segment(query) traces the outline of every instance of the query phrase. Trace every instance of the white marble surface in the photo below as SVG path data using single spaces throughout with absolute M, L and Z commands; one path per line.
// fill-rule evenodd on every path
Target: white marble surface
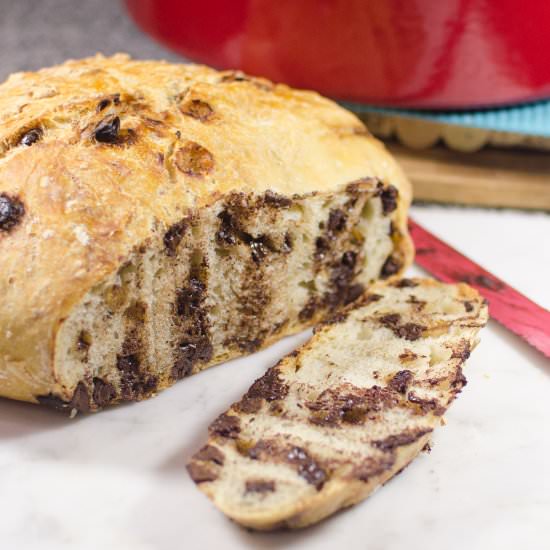
M 369 500 L 315 527 L 300 532 L 266 535 L 249 533 L 226 520 L 192 484 L 183 468 L 187 458 L 202 442 L 207 424 L 248 387 L 251 381 L 307 335 L 286 340 L 259 354 L 218 367 L 186 380 L 152 400 L 70 420 L 42 408 L 0 400 L 0 548 L 8 550 L 117 549 L 145 550 L 261 548 L 407 550 L 477 550 L 506 549 L 544 550 L 550 548 L 550 362 L 492 321 L 466 367 L 469 384 L 447 415 L 448 424 L 436 433 L 432 454 L 422 456 Z M 414 207 L 415 218 L 546 307 L 550 309 L 550 216 L 544 214 L 434 207 Z

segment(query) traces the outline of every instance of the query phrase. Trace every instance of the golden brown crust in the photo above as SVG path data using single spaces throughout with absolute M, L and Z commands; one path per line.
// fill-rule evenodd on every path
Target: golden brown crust
M 118 269 L 131 252 L 147 241 L 154 226 L 169 227 L 193 208 L 201 208 L 234 189 L 260 193 L 269 189 L 284 195 L 333 190 L 362 177 L 374 177 L 398 187 L 401 199 L 393 219 L 399 234 L 403 267 L 412 261 L 412 247 L 406 231 L 406 212 L 410 199 L 410 187 L 402 173 L 380 143 L 362 130 L 363 126 L 355 116 L 313 92 L 296 91 L 258 79 L 235 80 L 230 73 L 220 73 L 206 67 L 130 60 L 126 55 L 107 58 L 98 56 L 31 73 L 13 74 L 0 88 L 0 196 L 21 202 L 25 213 L 11 227 L 0 231 L 0 296 L 0 395 L 31 401 L 54 390 L 69 397 L 68 389 L 61 387 L 53 368 L 56 337 L 61 324 L 88 291 Z

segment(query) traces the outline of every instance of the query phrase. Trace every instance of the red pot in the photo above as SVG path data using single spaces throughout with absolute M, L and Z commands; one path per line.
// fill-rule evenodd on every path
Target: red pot
M 139 25 L 158 40 L 189 58 L 221 68 L 235 68 L 300 87 L 317 89 L 324 94 L 343 99 L 386 105 L 432 108 L 461 108 L 504 104 L 550 97 L 550 0 L 125 0 L 130 13 Z

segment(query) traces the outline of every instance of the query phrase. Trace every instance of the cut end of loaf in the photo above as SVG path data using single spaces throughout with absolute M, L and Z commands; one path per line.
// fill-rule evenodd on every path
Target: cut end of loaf
M 303 527 L 361 500 L 406 466 L 425 446 L 444 413 L 466 383 L 462 366 L 478 342 L 478 332 L 487 321 L 487 306 L 476 291 L 465 285 L 444 285 L 431 280 L 403 279 L 385 286 L 376 285 L 354 303 L 317 329 L 313 338 L 300 349 L 286 357 L 253 384 L 244 397 L 211 424 L 209 441 L 192 459 L 188 467 L 189 475 L 226 515 L 244 526 L 262 530 Z
M 37 396 L 38 402 L 62 409 L 85 411 L 96 410 L 110 404 L 147 398 L 178 380 L 231 357 L 255 351 L 286 334 L 298 331 L 353 301 L 376 279 L 394 277 L 404 266 L 403 236 L 392 221 L 398 200 L 396 188 L 368 178 L 347 184 L 340 192 L 285 196 L 269 191 L 263 194 L 232 193 L 204 208 L 191 212 L 172 226 L 154 228 L 153 233 L 109 279 L 89 292 L 61 327 L 57 339 L 55 354 L 56 374 L 63 391 L 56 394 Z

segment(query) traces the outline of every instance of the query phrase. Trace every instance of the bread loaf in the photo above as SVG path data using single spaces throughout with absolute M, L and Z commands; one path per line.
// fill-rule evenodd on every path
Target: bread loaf
M 315 322 L 334 309 L 356 298 L 371 281 L 397 276 L 411 261 L 412 250 L 405 223 L 411 190 L 400 169 L 354 115 L 314 93 L 294 90 L 236 72 L 219 72 L 205 67 L 133 60 L 121 54 L 110 58 L 98 56 L 31 73 L 14 74 L 0 88 L 0 395 L 70 410 L 92 411 L 111 403 L 147 398 L 185 376 L 232 357 L 251 352 Z
M 306 526 L 363 499 L 407 465 L 426 444 L 450 404 L 466 383 L 461 367 L 478 341 L 478 331 L 487 321 L 487 307 L 476 291 L 464 285 L 443 285 L 430 280 L 404 279 L 387 286 L 375 286 L 360 299 L 319 329 L 308 343 L 283 359 L 252 385 L 242 399 L 212 423 L 208 443 L 193 458 L 188 467 L 191 477 L 226 515 L 247 527 L 264 530 L 285 527 L 293 528 Z

